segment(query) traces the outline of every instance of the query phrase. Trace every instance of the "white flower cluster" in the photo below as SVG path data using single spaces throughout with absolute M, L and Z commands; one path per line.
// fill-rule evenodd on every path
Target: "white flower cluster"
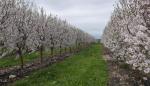
M 102 38 L 102 43 L 113 52 L 113 55 L 116 60 L 120 61 L 120 60 L 125 62 L 133 66 L 133 69 L 137 69 L 145 73 L 150 73 L 150 15 L 150 1 L 148 0 L 119 0 L 119 2 L 116 7 L 111 17 L 111 19 L 105 29 Z

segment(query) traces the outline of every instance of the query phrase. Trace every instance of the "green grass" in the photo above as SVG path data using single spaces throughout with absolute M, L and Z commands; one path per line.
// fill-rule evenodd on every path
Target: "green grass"
M 15 66 L 20 65 L 20 60 L 18 57 L 16 60 L 16 55 L 11 55 L 13 56 L 8 56 L 1 59 L 0 60 L 0 68 L 5 68 Z M 34 52 L 32 53 L 23 55 L 24 61 L 24 63 L 30 62 L 34 60 L 39 58 L 40 56 L 39 52 Z M 43 54 L 44 56 L 42 57 L 50 57 L 50 50 L 46 50 L 48 51 L 44 51 Z M 54 55 L 59 55 L 59 49 L 55 49 L 54 51 Z M 62 48 L 62 53 L 63 53 L 66 51 L 63 49 Z M 70 50 L 68 49 L 66 50 L 68 51 Z
M 14 54 L 13 56 L 11 56 L 0 59 L 0 68 L 12 67 L 13 66 L 20 65 L 20 59 L 18 58 L 17 60 Z M 24 61 L 26 63 L 34 60 L 38 58 L 39 58 L 40 55 L 39 52 L 34 52 L 29 54 L 23 55 Z M 46 52 L 45 50 L 44 55 L 44 56 L 48 56 L 50 52 L 48 51 Z
M 0 59 L 0 68 L 10 67 L 13 66 L 21 64 L 20 63 L 20 59 L 18 58 L 19 59 L 14 59 L 17 57 L 13 56 L 8 56 L 10 57 L 6 57 L 2 59 Z M 39 53 L 30 53 L 32 54 L 27 54 L 23 56 L 25 61 L 26 62 L 30 61 L 36 58 L 37 58 L 38 54 Z
M 100 45 L 96 44 L 95 44 L 89 48 L 84 50 L 77 54 L 73 56 L 70 57 L 72 58 L 67 58 L 67 59 L 63 61 L 52 65 L 47 68 L 42 69 L 33 73 L 27 78 L 21 79 L 23 80 L 19 80 L 12 85 L 13 86 L 107 86 L 107 83 L 108 75 L 106 63 L 102 58 L 102 48 Z

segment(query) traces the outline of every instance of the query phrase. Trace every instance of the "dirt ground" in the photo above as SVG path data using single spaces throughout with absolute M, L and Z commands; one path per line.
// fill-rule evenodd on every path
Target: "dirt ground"
M 105 55 L 104 58 L 107 62 L 108 63 L 109 77 L 109 81 L 108 86 L 150 86 L 150 79 L 141 75 L 139 72 L 135 71 L 130 69 L 128 65 L 123 63 L 118 63 L 112 60 L 109 55 Z
M 20 79 L 26 77 L 26 75 L 27 75 L 32 72 L 39 69 L 46 67 L 47 67 L 47 66 L 60 61 L 63 60 L 68 57 L 72 55 L 73 54 L 66 54 L 68 53 L 65 54 L 61 56 L 56 56 L 52 58 L 46 58 L 44 59 L 42 64 L 40 64 L 40 59 L 38 59 L 30 63 L 25 64 L 24 68 L 22 69 L 21 70 L 20 66 L 16 66 L 9 68 L 4 69 L 0 69 L 0 86 L 7 86 L 8 84 Z M 14 78 L 10 78 L 10 76 L 12 77 Z

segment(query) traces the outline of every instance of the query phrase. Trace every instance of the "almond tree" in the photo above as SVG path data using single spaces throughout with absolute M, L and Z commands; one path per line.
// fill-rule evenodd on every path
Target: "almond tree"
M 31 29 L 27 26 L 29 26 L 28 23 L 30 20 L 30 16 L 29 14 L 28 16 L 28 11 L 30 15 L 30 9 L 29 7 L 28 9 L 29 5 L 30 4 L 23 2 L 25 1 L 20 1 L 17 3 L 16 10 L 17 8 L 15 16 L 13 16 L 13 24 L 12 29 L 14 32 L 14 34 L 10 35 L 12 37 L 10 37 L 11 39 L 9 40 L 12 40 L 14 48 L 16 49 L 17 53 L 19 56 L 21 63 L 21 68 L 23 68 L 24 63 L 23 56 L 24 51 L 23 53 L 24 49 L 25 50 L 28 37 L 30 35 L 30 31 Z
M 150 2 L 147 0 L 120 0 L 119 4 L 116 7 L 110 21 L 106 27 L 103 34 L 102 41 L 106 47 L 110 49 L 113 53 L 113 57 L 119 61 L 123 61 L 131 65 L 132 65 L 133 69 L 137 69 L 142 71 L 146 73 L 150 73 L 150 63 L 149 54 L 150 56 L 149 49 L 149 43 L 150 45 L 149 36 L 149 16 L 148 18 L 149 12 L 149 6 Z
M 10 31 L 9 28 L 10 28 L 12 24 L 11 25 L 12 21 L 12 16 L 15 14 L 16 10 L 15 12 L 16 9 L 15 4 L 16 4 L 15 0 L 1 0 L 0 3 L 0 16 L 1 14 L 0 19 L 0 41 L 1 55 L 3 57 L 7 55 L 7 53 L 8 55 L 10 50 L 10 52 L 14 50 L 10 49 L 12 48 L 8 49 L 7 48 L 8 42 L 7 44 L 8 39 L 7 41 L 8 37 L 6 36 L 9 36 L 9 33 L 6 32 Z

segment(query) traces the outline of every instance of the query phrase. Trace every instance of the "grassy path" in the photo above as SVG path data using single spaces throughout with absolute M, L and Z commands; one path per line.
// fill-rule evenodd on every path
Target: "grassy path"
M 73 56 L 72 56 L 64 61 L 60 62 L 48 67 L 49 68 L 42 69 L 33 73 L 27 78 L 20 80 L 13 84 L 13 86 L 107 86 L 107 81 L 108 75 L 106 63 L 102 58 L 102 54 L 101 52 L 102 50 L 100 45 L 94 44 L 96 45 L 93 45 L 89 48 L 84 50 L 77 54 Z

